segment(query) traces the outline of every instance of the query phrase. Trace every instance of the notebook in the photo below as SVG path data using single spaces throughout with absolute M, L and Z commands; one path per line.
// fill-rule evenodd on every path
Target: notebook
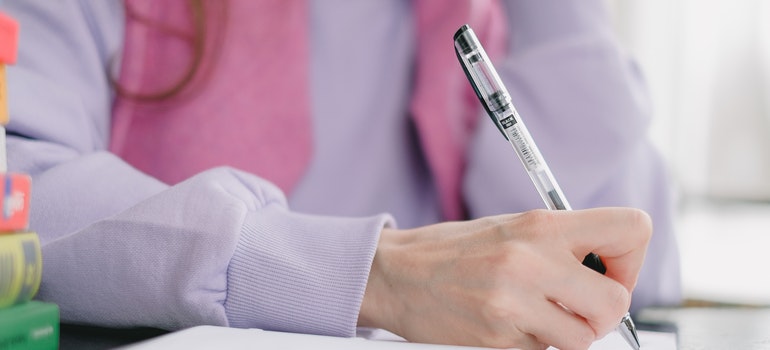
M 133 350 L 200 349 L 278 349 L 287 350 L 324 349 L 347 350 L 359 349 L 374 350 L 455 350 L 484 349 L 471 347 L 412 343 L 407 342 L 393 334 L 382 330 L 360 329 L 356 338 L 347 338 L 278 332 L 255 329 L 244 329 L 210 326 L 198 326 L 169 334 L 124 348 Z M 676 335 L 672 333 L 647 331 L 639 331 L 641 348 L 645 350 L 676 350 Z M 591 346 L 590 350 L 625 350 L 631 348 L 617 332 L 612 332 L 602 339 L 597 341 Z

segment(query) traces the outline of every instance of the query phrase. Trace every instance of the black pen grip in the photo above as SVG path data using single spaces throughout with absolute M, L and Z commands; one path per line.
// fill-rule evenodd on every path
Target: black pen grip
M 588 267 L 595 271 L 596 271 L 602 274 L 606 274 L 606 268 L 598 255 L 593 253 L 588 253 L 585 257 L 582 263 L 583 265 Z

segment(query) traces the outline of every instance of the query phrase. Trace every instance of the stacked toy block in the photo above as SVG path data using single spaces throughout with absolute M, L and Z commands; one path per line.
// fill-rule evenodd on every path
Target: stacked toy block
M 9 122 L 9 116 L 6 77 L 6 65 L 15 64 L 16 58 L 19 25 L 11 18 L 0 11 L 0 350 L 19 349 L 58 349 L 59 331 L 59 310 L 57 305 L 32 300 L 40 287 L 42 272 L 42 260 L 40 243 L 37 234 L 28 230 L 31 180 L 27 174 L 9 173 L 7 169 L 5 125 Z

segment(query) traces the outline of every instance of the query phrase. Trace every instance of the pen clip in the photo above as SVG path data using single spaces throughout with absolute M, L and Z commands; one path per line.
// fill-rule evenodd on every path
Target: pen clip
M 497 119 L 484 98 L 480 90 L 465 64 L 464 60 L 463 60 L 457 47 L 455 45 L 455 50 L 456 56 L 461 66 L 477 97 L 481 103 L 487 115 L 495 124 L 500 132 L 502 133 L 506 140 L 509 140 L 508 136 L 505 132 L 499 120 Z M 454 36 L 454 40 L 456 41 L 467 31 L 471 28 L 466 24 L 457 30 Z

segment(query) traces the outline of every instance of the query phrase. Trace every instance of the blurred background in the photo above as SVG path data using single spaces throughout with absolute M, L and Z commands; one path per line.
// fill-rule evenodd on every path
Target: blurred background
M 675 183 L 678 206 L 677 230 L 682 253 L 683 289 L 689 304 L 712 303 L 751 305 L 770 305 L 770 166 L 770 0 L 644 0 L 606 0 L 610 8 L 616 30 L 624 46 L 638 61 L 647 78 L 654 104 L 654 115 L 651 137 L 665 158 Z

